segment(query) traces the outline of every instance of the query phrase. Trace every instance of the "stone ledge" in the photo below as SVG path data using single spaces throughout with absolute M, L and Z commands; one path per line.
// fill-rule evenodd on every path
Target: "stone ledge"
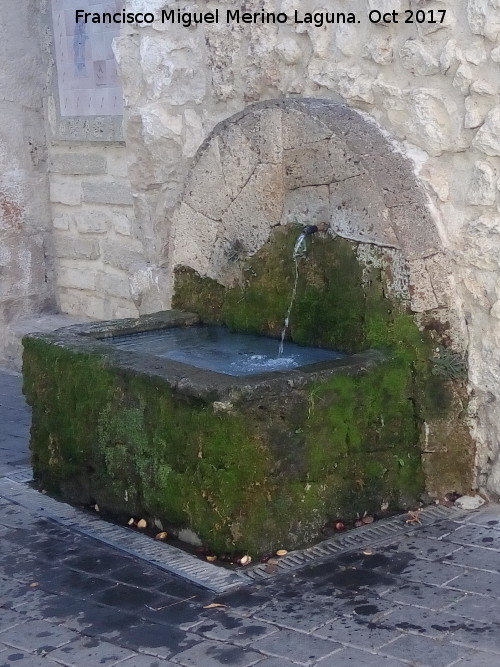
M 105 174 L 107 171 L 107 163 L 104 156 L 86 153 L 57 153 L 52 155 L 49 165 L 49 172 L 67 175 L 92 175 Z
M 88 203 L 104 204 L 125 205 L 131 206 L 133 203 L 130 186 L 117 183 L 92 183 L 86 182 L 82 184 L 83 190 L 83 202 Z

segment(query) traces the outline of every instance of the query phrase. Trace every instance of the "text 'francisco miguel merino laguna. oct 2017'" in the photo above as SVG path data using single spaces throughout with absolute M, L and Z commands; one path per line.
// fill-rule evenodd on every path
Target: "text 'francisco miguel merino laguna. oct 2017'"
M 90 12 L 83 10 L 75 10 L 75 23 L 111 24 L 151 24 L 157 22 L 164 24 L 180 25 L 187 28 L 205 24 L 239 24 L 243 25 L 268 24 L 306 24 L 320 28 L 327 24 L 356 24 L 368 21 L 373 24 L 425 23 L 434 24 L 440 24 L 444 22 L 446 15 L 446 9 L 425 9 L 415 10 L 409 9 L 399 12 L 395 10 L 387 11 L 373 10 L 361 15 L 354 12 L 301 12 L 297 10 L 291 15 L 281 12 L 269 12 L 263 10 L 259 12 L 249 12 L 239 9 L 216 10 L 205 12 L 186 12 L 179 9 L 163 10 L 156 14 L 152 13 L 116 12 Z

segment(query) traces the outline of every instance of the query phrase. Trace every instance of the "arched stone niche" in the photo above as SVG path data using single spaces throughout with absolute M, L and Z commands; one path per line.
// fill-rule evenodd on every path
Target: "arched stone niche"
M 456 355 L 464 355 L 464 326 L 453 290 L 453 275 L 425 192 L 416 179 L 413 163 L 394 147 L 372 120 L 342 104 L 318 99 L 272 100 L 254 105 L 218 125 L 199 149 L 186 182 L 183 196 L 173 220 L 170 265 L 174 271 L 179 267 L 189 267 L 202 277 L 228 288 L 241 282 L 244 264 L 275 237 L 277 230 L 295 223 L 312 224 L 329 223 L 328 235 L 353 241 L 358 262 L 368 273 L 375 266 L 383 275 L 385 297 L 402 304 L 415 318 L 421 328 L 431 327 L 438 346 L 449 346 L 443 358 L 444 367 L 448 364 L 451 406 L 447 416 L 422 425 L 421 449 L 428 491 L 433 495 L 455 490 L 468 491 L 473 484 L 474 448 L 465 419 L 467 396 L 464 377 L 453 377 Z M 268 332 L 276 336 L 276 326 Z
M 269 238 L 272 228 L 295 221 L 310 224 L 329 222 L 331 234 L 385 248 L 400 262 L 405 261 L 413 312 L 423 312 L 448 306 L 450 300 L 449 269 L 435 222 L 430 212 L 425 192 L 418 185 L 411 162 L 395 150 L 373 122 L 367 120 L 358 112 L 344 105 L 325 100 L 311 99 L 287 100 L 258 103 L 219 124 L 199 149 L 187 180 L 182 201 L 174 217 L 171 266 L 185 265 L 226 285 L 235 279 L 235 256 L 254 254 Z

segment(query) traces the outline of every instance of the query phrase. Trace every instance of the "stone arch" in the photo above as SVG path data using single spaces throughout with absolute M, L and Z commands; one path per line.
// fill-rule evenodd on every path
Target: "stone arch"
M 258 103 L 218 124 L 199 149 L 187 179 L 181 202 L 174 216 L 170 266 L 185 265 L 226 285 L 237 279 L 238 269 L 235 257 L 254 254 L 268 239 L 273 228 L 294 221 L 309 223 L 329 222 L 331 234 L 387 249 L 391 264 L 405 262 L 405 271 L 399 282 L 405 281 L 412 310 L 420 313 L 449 306 L 449 267 L 426 194 L 415 178 L 413 163 L 396 150 L 372 120 L 343 104 L 321 99 L 285 99 Z

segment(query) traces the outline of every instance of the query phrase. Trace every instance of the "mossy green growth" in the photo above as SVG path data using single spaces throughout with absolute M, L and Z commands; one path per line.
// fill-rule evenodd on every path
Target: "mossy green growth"
M 415 504 L 425 487 L 421 467 L 420 435 L 425 421 L 447 412 L 446 381 L 432 373 L 432 336 L 421 332 L 402 304 L 386 298 L 381 270 L 359 264 L 356 244 L 340 239 L 311 239 L 306 257 L 299 259 L 299 279 L 289 335 L 292 341 L 353 352 L 374 348 L 384 349 L 387 361 L 368 372 L 357 375 L 337 373 L 297 388 L 283 389 L 283 395 L 246 394 L 244 399 L 234 399 L 230 410 L 220 411 L 212 401 L 197 399 L 172 390 L 166 380 L 112 364 L 101 351 L 87 352 L 35 336 L 25 339 L 25 391 L 33 410 L 32 449 L 35 474 L 46 489 L 78 502 L 97 502 L 101 509 L 125 516 L 138 515 L 194 530 L 214 551 L 247 551 L 253 555 L 281 547 L 296 548 L 317 539 L 327 519 L 351 519 L 365 511 L 378 512 L 382 505 L 394 510 Z M 227 288 L 184 267 L 177 269 L 174 306 L 199 313 L 205 322 L 223 324 L 237 331 L 279 336 L 292 292 L 295 270 L 292 254 L 297 230 L 280 230 L 246 265 L 241 284 Z
M 248 260 L 243 272 L 242 284 L 226 289 L 212 279 L 202 278 L 194 271 L 186 267 L 177 267 L 173 307 L 196 312 L 208 323 L 224 324 L 234 331 L 279 336 L 290 300 L 295 277 L 295 266 L 292 257 L 298 231 L 280 229 L 261 250 Z M 309 241 L 307 256 L 299 259 L 299 281 L 290 323 L 289 338 L 296 343 L 333 348 L 350 352 L 364 349 L 364 332 L 363 327 L 366 296 L 362 288 L 362 271 L 351 243 L 342 239 L 313 239 Z
M 164 525 L 190 527 L 215 551 L 246 551 L 254 555 L 281 547 L 299 547 L 316 539 L 327 519 L 340 516 L 346 519 L 380 506 L 381 499 L 398 508 L 408 500 L 414 501 L 421 489 L 421 478 L 416 463 L 415 435 L 417 421 L 405 393 L 397 395 L 404 382 L 395 369 L 387 375 L 382 368 L 360 378 L 338 376 L 301 389 L 279 427 L 284 443 L 276 443 L 272 416 L 278 413 L 280 403 L 265 405 L 266 416 L 256 415 L 243 400 L 229 412 L 218 412 L 211 403 L 176 395 L 164 381 L 129 370 L 111 367 L 104 357 L 69 350 L 31 337 L 25 341 L 25 391 L 34 411 L 32 447 L 35 476 L 50 491 L 79 503 L 97 503 L 102 510 L 126 518 L 131 515 L 160 519 Z M 280 447 L 295 445 L 290 457 L 283 456 Z M 406 434 L 406 439 L 397 438 L 398 428 Z
M 436 340 L 429 331 L 421 332 L 402 301 L 387 298 L 382 269 L 362 266 L 357 254 L 359 244 L 341 238 L 310 238 L 306 256 L 298 259 L 298 285 L 286 338 L 298 344 L 329 348 L 351 353 L 373 348 L 385 350 L 396 366 L 405 369 L 405 378 L 412 386 L 412 398 L 416 403 L 416 411 L 420 419 L 445 414 L 449 404 L 448 391 L 444 378 L 433 373 L 431 361 Z M 280 337 L 291 296 L 295 277 L 295 266 L 292 257 L 298 231 L 293 227 L 275 229 L 272 239 L 252 257 L 247 260 L 241 284 L 225 288 L 212 279 L 200 277 L 193 269 L 177 267 L 174 294 L 174 307 L 198 312 L 205 322 L 224 325 L 234 331 Z

